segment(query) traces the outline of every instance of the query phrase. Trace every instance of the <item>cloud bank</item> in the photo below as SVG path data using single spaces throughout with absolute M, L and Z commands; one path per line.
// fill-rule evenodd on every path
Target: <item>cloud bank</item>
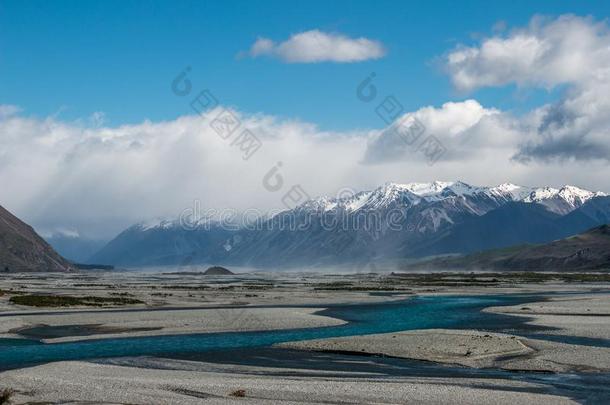
M 287 63 L 314 63 L 325 62 L 348 63 L 359 62 L 372 59 L 378 59 L 386 55 L 386 50 L 380 42 L 362 37 L 358 38 L 352 38 L 336 33 L 327 33 L 316 30 L 311 30 L 293 35 L 285 41 L 277 43 L 267 38 L 258 38 L 249 51 L 250 57 L 269 56 L 276 57 Z
M 184 116 L 174 120 L 113 127 L 99 127 L 81 122 L 64 122 L 54 118 L 39 119 L 26 116 L 14 108 L 3 108 L 5 115 L 0 117 L 0 203 L 46 234 L 69 229 L 85 237 L 111 237 L 133 223 L 157 217 L 177 217 L 183 210 L 198 204 L 205 209 L 283 209 L 281 198 L 289 188 L 298 184 L 312 197 L 319 195 L 334 195 L 343 188 L 368 189 L 388 181 L 399 182 L 459 179 L 481 185 L 498 184 L 508 180 L 528 185 L 573 183 L 580 186 L 609 191 L 610 185 L 602 167 L 594 164 L 533 162 L 526 165 L 509 159 L 516 153 L 522 132 L 503 113 L 482 106 L 473 100 L 445 104 L 439 107 L 426 107 L 413 112 L 447 147 L 448 155 L 430 167 L 420 152 L 407 148 L 396 154 L 396 149 L 379 143 L 388 130 L 334 133 L 322 131 L 313 124 L 278 119 L 271 116 L 233 112 L 250 131 L 260 139 L 262 146 L 250 159 L 244 161 L 242 151 L 229 139 L 222 139 L 210 125 L 220 112 L 220 107 L 203 115 Z M 263 179 L 276 166 L 284 182 L 280 191 L 270 191 L 263 186 Z
M 540 17 L 533 18 L 527 27 L 515 30 L 504 36 L 497 36 L 486 39 L 476 46 L 461 46 L 449 53 L 446 59 L 446 67 L 456 88 L 467 92 L 480 88 L 515 84 L 522 87 L 537 87 L 549 89 L 562 85 L 567 86 L 563 96 L 557 103 L 541 106 L 522 119 L 533 129 L 533 136 L 525 139 L 514 157 L 520 161 L 564 159 L 585 160 L 599 159 L 610 160 L 610 101 L 607 96 L 610 92 L 610 33 L 607 23 L 571 15 L 566 15 L 553 20 Z

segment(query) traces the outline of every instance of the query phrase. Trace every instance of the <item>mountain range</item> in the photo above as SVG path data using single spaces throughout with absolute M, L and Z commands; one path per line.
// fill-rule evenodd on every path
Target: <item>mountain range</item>
M 464 254 L 525 243 L 544 243 L 579 233 L 596 226 L 610 222 L 610 197 L 603 193 L 584 190 L 574 186 L 531 188 L 507 183 L 492 187 L 473 186 L 460 181 L 450 182 L 435 181 L 430 183 L 385 184 L 373 190 L 360 192 L 341 198 L 319 197 L 268 218 L 264 217 L 236 228 L 219 222 L 203 221 L 195 226 L 183 227 L 178 219 L 168 219 L 133 225 L 120 234 L 90 258 L 90 262 L 127 266 L 172 265 L 191 263 L 216 263 L 265 267 L 284 267 L 363 263 L 373 260 L 399 260 L 450 254 Z

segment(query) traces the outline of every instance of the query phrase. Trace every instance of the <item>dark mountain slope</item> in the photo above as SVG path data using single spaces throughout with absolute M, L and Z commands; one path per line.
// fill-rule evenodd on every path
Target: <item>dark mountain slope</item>
M 580 234 L 563 239 L 540 245 L 525 245 L 502 249 L 492 250 L 480 253 L 459 257 L 439 258 L 415 264 L 409 267 L 419 269 L 466 270 L 530 271 L 570 271 L 593 270 L 610 270 L 610 225 L 602 225 Z
M 456 226 L 443 236 L 427 247 L 420 247 L 418 256 L 423 256 L 454 253 L 468 253 L 525 243 L 540 243 L 552 240 L 562 233 L 561 229 L 557 222 L 559 215 L 549 211 L 544 206 L 537 204 L 517 202 L 512 202 L 478 217 L 474 217 Z
M 610 223 L 610 196 L 600 197 L 592 198 L 579 208 L 560 218 L 557 222 L 564 232 L 564 236 L 573 235 L 603 224 L 607 224 Z
M 40 237 L 31 227 L 20 220 L 5 209 L 0 206 L 0 271 L 69 271 L 74 269 L 72 265 L 53 250 L 51 246 Z
M 492 249 L 507 247 L 522 244 L 535 244 L 544 243 L 574 235 L 603 224 L 610 223 L 610 195 L 591 199 L 581 206 L 564 216 L 549 211 L 545 206 L 538 204 L 518 202 L 512 202 L 478 217 L 473 217 L 452 228 L 427 245 L 417 247 L 417 253 L 418 257 L 433 255 L 454 253 L 467 254 Z

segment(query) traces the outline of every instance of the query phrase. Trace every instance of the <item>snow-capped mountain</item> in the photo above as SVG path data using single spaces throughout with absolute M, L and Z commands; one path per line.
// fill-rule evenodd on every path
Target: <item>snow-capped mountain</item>
M 342 209 L 348 212 L 355 212 L 361 210 L 370 210 L 393 207 L 398 203 L 404 206 L 411 206 L 426 202 L 435 202 L 458 197 L 485 197 L 493 199 L 508 199 L 508 194 L 498 190 L 490 193 L 490 188 L 474 187 L 462 182 L 444 182 L 436 181 L 431 183 L 410 183 L 406 184 L 388 183 L 374 190 L 358 192 L 354 195 L 337 199 L 325 196 L 306 202 L 299 207 L 303 209 L 309 209 L 327 211 Z
M 513 201 L 521 201 L 525 199 L 534 189 L 529 187 L 521 186 L 510 183 L 504 183 L 497 186 L 488 188 L 488 192 L 491 194 L 506 197 Z
M 547 211 L 551 220 L 572 211 L 590 199 L 604 194 L 584 191 L 574 187 L 562 189 L 543 195 L 538 188 L 525 187 L 507 183 L 491 187 L 472 186 L 463 182 L 435 182 L 428 183 L 411 183 L 405 184 L 387 183 L 373 190 L 360 192 L 341 198 L 321 197 L 307 201 L 294 209 L 282 212 L 269 220 L 271 225 L 255 232 L 242 232 L 237 242 L 230 242 L 231 250 L 226 259 L 242 263 L 254 264 L 293 263 L 306 263 L 314 258 L 323 262 L 348 259 L 358 261 L 373 257 L 400 257 L 417 256 L 420 251 L 437 252 L 436 243 L 451 234 L 452 230 L 510 204 L 521 204 L 533 207 L 517 220 L 524 221 L 524 226 L 537 215 Z M 492 227 L 492 231 L 501 236 L 503 220 L 510 221 L 510 215 Z M 494 234 L 478 239 L 474 244 L 494 238 Z M 287 229 L 283 224 L 298 224 L 296 228 Z M 540 240 L 545 240 L 545 232 L 541 232 Z M 549 237 L 562 234 L 547 232 Z M 520 234 L 510 240 L 519 240 Z
M 528 203 L 538 203 L 544 205 L 551 211 L 561 214 L 565 214 L 577 208 L 592 198 L 608 195 L 602 192 L 594 192 L 567 185 L 559 189 L 548 187 L 535 188 L 506 183 L 491 187 L 473 186 L 460 181 L 450 182 L 435 181 L 428 183 L 409 183 L 405 184 L 389 183 L 371 191 L 363 191 L 354 195 L 337 199 L 326 196 L 307 201 L 297 208 L 318 211 L 330 211 L 338 209 L 343 209 L 350 212 L 391 207 L 398 202 L 406 206 L 458 198 L 477 199 L 489 199 L 501 203 L 512 201 L 522 201 Z M 473 212 L 482 212 L 475 207 L 471 207 Z
M 562 215 L 566 214 L 581 206 L 592 198 L 607 195 L 601 192 L 594 192 L 567 185 L 559 189 L 549 187 L 535 188 L 506 183 L 491 187 L 473 186 L 460 181 L 450 182 L 435 181 L 428 183 L 409 183 L 405 184 L 387 183 L 376 189 L 341 198 L 321 197 L 305 202 L 294 210 L 295 213 L 326 213 L 354 214 L 361 212 L 374 212 L 381 213 L 385 210 L 398 209 L 404 210 L 408 229 L 424 232 L 436 232 L 445 225 L 452 225 L 465 215 L 481 215 L 506 203 L 511 202 L 537 203 L 545 206 L 547 210 Z
M 100 262 L 114 264 L 170 264 L 190 260 L 213 260 L 218 263 L 253 265 L 305 264 L 368 260 L 372 258 L 400 258 L 417 256 L 424 252 L 439 253 L 457 246 L 464 246 L 455 232 L 468 236 L 471 243 L 466 245 L 471 250 L 488 243 L 497 246 L 510 242 L 527 242 L 532 233 L 526 231 L 531 223 L 544 223 L 546 229 L 536 234 L 536 242 L 563 235 L 561 230 L 563 225 L 554 222 L 577 210 L 592 199 L 607 198 L 596 203 L 589 210 L 610 212 L 610 198 L 603 193 L 584 190 L 573 186 L 533 188 L 506 183 L 490 187 L 474 186 L 458 181 L 448 182 L 437 181 L 428 183 L 387 183 L 373 190 L 358 192 L 338 198 L 325 196 L 306 201 L 294 208 L 269 217 L 261 217 L 255 226 L 236 227 L 234 222 L 229 228 L 209 219 L 191 226 L 178 219 L 160 219 L 131 226 L 94 257 Z M 579 215 L 572 215 L 569 230 L 583 231 Z M 511 226 L 515 229 L 509 238 L 500 236 Z M 588 213 L 587 218 L 604 218 L 606 216 Z M 477 229 L 484 230 L 484 235 L 477 233 Z
M 569 185 L 565 185 L 559 189 L 548 187 L 538 188 L 532 191 L 528 196 L 523 199 L 524 202 L 530 202 L 542 204 L 550 211 L 563 215 L 568 213 L 581 206 L 592 198 L 596 197 L 607 196 L 602 192 L 593 192 Z
M 427 205 L 421 211 L 453 224 L 452 216 L 458 213 L 481 215 L 505 203 L 518 201 L 542 204 L 550 211 L 563 215 L 568 213 L 579 207 L 592 198 L 607 195 L 602 192 L 594 192 L 567 185 L 559 189 L 548 187 L 535 188 L 506 183 L 491 187 L 473 186 L 460 181 L 449 182 L 445 181 L 436 181 L 428 183 L 387 183 L 373 190 L 359 192 L 339 198 L 323 196 L 306 201 L 293 210 L 293 214 L 338 213 L 345 215 L 366 212 L 372 212 L 397 208 L 407 210 L 419 205 Z M 141 222 L 132 227 L 143 232 L 155 229 L 168 229 L 185 228 L 190 229 L 209 228 L 219 225 L 212 219 L 197 219 L 194 223 L 191 218 L 170 218 L 164 217 Z M 444 206 L 445 211 L 439 211 L 440 206 Z M 432 227 L 433 232 L 439 227 Z
M 396 220 L 400 211 L 405 229 L 415 230 L 420 233 L 435 232 L 444 227 L 460 221 L 462 217 L 472 215 L 480 215 L 505 203 L 513 200 L 512 194 L 499 189 L 492 191 L 488 188 L 471 186 L 462 182 L 443 182 L 437 181 L 430 183 L 411 183 L 405 184 L 387 183 L 373 190 L 360 192 L 353 195 L 341 198 L 321 197 L 304 203 L 292 211 L 293 215 L 309 215 L 324 214 L 327 218 L 331 213 L 342 217 L 375 215 L 375 219 L 382 221 Z

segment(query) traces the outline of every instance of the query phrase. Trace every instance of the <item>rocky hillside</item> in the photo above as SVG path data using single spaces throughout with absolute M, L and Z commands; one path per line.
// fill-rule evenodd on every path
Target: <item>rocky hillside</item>
M 73 265 L 63 258 L 54 251 L 49 244 L 42 239 L 31 227 L 20 220 L 5 209 L 0 206 L 0 272 L 31 271 L 68 271 L 73 270 Z

